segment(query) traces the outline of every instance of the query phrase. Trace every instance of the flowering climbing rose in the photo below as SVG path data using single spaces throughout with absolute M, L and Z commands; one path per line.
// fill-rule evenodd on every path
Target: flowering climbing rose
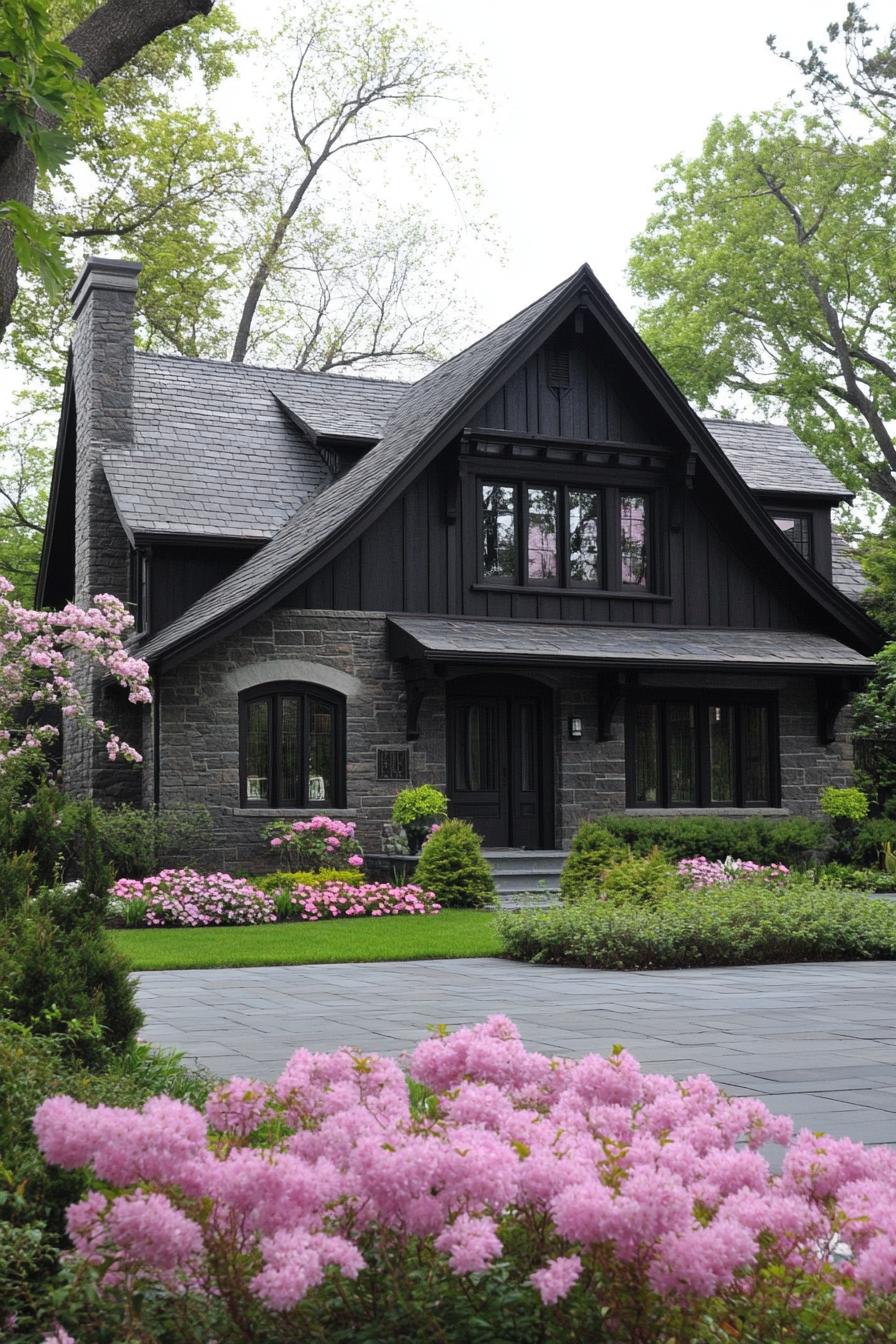
M 493 1269 L 532 1324 L 524 1338 L 639 1341 L 699 1339 L 709 1315 L 721 1328 L 710 1338 L 773 1339 L 804 1309 L 814 1319 L 863 1315 L 858 1338 L 894 1338 L 896 1310 L 896 1151 L 802 1131 L 755 1099 L 727 1096 L 704 1074 L 683 1080 L 648 1073 L 623 1049 L 574 1061 L 528 1052 L 510 1020 L 495 1016 L 484 1024 L 424 1040 L 409 1057 L 416 1093 L 395 1060 L 343 1050 L 328 1055 L 298 1049 L 274 1084 L 237 1077 L 213 1090 L 203 1113 L 182 1102 L 155 1096 L 138 1111 L 88 1105 L 57 1094 L 41 1104 L 33 1124 L 46 1161 L 71 1169 L 90 1167 L 101 1186 L 67 1210 L 68 1231 L 83 1272 L 92 1268 L 105 1299 L 120 1303 L 123 1320 L 166 1301 L 195 1313 L 185 1334 L 202 1338 L 203 1303 L 226 1315 L 233 1328 L 251 1319 L 258 1339 L 326 1338 L 327 1313 L 343 1311 L 355 1329 L 383 1312 L 388 1320 L 422 1287 L 435 1311 L 461 1279 L 465 1310 L 475 1315 L 487 1300 Z
M 76 683 L 77 663 L 84 660 L 105 671 L 126 690 L 132 704 L 148 703 L 151 699 L 147 662 L 130 655 L 121 640 L 133 625 L 133 619 L 119 599 L 107 594 L 97 595 L 91 608 L 84 609 L 70 603 L 60 611 L 39 611 L 26 608 L 13 597 L 13 585 L 0 576 L 0 774 L 10 761 L 27 754 L 35 755 L 59 733 L 55 726 L 37 723 L 21 713 L 22 707 L 29 704 L 34 712 L 49 709 L 60 710 L 64 719 L 77 721 L 104 739 L 109 760 L 141 761 L 140 754 L 116 735 L 104 721 L 92 718 Z

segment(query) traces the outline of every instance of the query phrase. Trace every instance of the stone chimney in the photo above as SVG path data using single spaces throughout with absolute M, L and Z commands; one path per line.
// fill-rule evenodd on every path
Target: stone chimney
M 70 294 L 75 322 L 72 350 L 76 440 L 75 505 L 75 603 L 87 607 L 98 593 L 111 593 L 126 602 L 129 596 L 130 544 L 116 511 L 103 467 L 103 453 L 133 445 L 134 305 L 140 263 L 93 256 L 87 260 Z M 104 802 L 139 802 L 139 772 L 111 764 L 95 738 L 72 721 L 63 725 L 63 776 L 66 789 L 76 796 L 94 796 Z M 126 741 L 139 748 L 141 739 L 141 715 L 103 675 L 85 665 L 78 680 L 91 716 L 109 721 Z
M 73 373 L 76 420 L 75 601 L 84 605 L 97 593 L 110 592 L 126 601 L 128 596 L 129 544 L 115 510 L 102 465 L 103 453 L 112 448 L 125 448 L 133 444 L 134 300 L 141 263 L 111 258 L 92 257 L 87 260 L 70 294 L 75 327 L 73 342 Z

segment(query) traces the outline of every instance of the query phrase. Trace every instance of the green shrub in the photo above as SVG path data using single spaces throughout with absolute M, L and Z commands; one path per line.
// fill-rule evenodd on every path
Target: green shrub
M 573 841 L 571 852 L 564 865 L 560 880 L 560 896 L 563 901 L 574 901 L 588 895 L 600 881 L 606 868 L 628 855 L 629 851 L 626 845 L 609 831 L 603 823 L 591 821 L 583 823 L 579 828 Z
M 664 818 L 612 815 L 583 826 L 602 828 L 635 853 L 644 856 L 655 847 L 660 848 L 670 861 L 699 856 L 718 862 L 729 856 L 763 864 L 782 863 L 790 868 L 807 866 L 813 853 L 824 849 L 828 840 L 828 829 L 825 823 L 801 817 L 774 819 L 758 817 L 733 819 L 710 816 L 691 816 Z
M 622 970 L 846 959 L 896 959 L 896 907 L 856 893 L 824 891 L 805 878 L 780 889 L 745 881 L 705 889 L 652 904 L 586 903 L 547 910 L 503 913 L 496 925 L 507 955 L 524 961 Z
M 211 844 L 211 815 L 203 806 L 187 806 L 175 808 L 145 809 L 122 804 L 110 809 L 94 808 L 95 824 L 105 859 L 113 867 L 115 876 L 139 879 L 152 875 L 165 866 L 176 866 L 178 860 L 187 860 L 196 865 L 197 857 Z
M 863 868 L 881 868 L 886 846 L 896 847 L 896 821 L 882 818 L 878 819 L 867 818 L 859 825 L 851 838 L 847 860 L 852 866 Z
M 422 785 L 400 791 L 393 802 L 392 819 L 394 824 L 403 828 L 406 835 L 411 853 L 418 853 L 432 825 L 444 821 L 447 816 L 448 799 L 441 791 L 430 785 Z
M 136 986 L 131 980 L 128 962 L 114 947 L 101 921 L 106 901 L 91 901 L 78 883 L 64 888 L 43 889 L 35 899 L 15 910 L 0 923 L 0 1014 L 40 1033 L 56 1032 L 73 1022 L 83 1025 L 96 1021 L 101 1033 L 101 1039 L 85 1034 L 78 1045 L 79 1057 L 86 1063 L 95 1062 L 104 1047 L 121 1048 L 131 1042 L 143 1019 L 135 1000 Z
M 86 1297 L 81 1302 L 79 1291 L 66 1266 L 59 1263 L 59 1252 L 64 1249 L 64 1215 L 67 1204 L 81 1199 L 88 1189 L 86 1173 L 68 1172 L 42 1161 L 30 1123 L 34 1112 L 46 1097 L 62 1092 L 94 1105 L 136 1106 L 159 1091 L 202 1107 L 214 1080 L 208 1074 L 185 1070 L 178 1054 L 138 1044 L 123 1052 L 98 1051 L 99 1071 L 89 1072 L 73 1058 L 81 1052 L 79 1032 L 38 1036 L 25 1027 L 0 1020 L 0 1294 L 0 1338 L 5 1317 L 16 1315 L 15 1340 L 38 1341 L 63 1309 L 70 1321 L 84 1313 L 85 1330 L 77 1338 L 111 1340 L 120 1338 L 121 1322 L 109 1321 L 109 1334 L 92 1334 L 92 1313 L 100 1309 Z
M 654 848 L 647 856 L 630 855 L 607 867 L 600 885 L 600 891 L 605 899 L 620 902 L 653 902 L 668 898 L 682 889 L 682 883 L 675 869 L 659 849 Z
M 327 869 L 310 872 L 299 871 L 293 872 L 280 871 L 257 877 L 253 875 L 250 879 L 254 886 L 266 894 L 274 896 L 279 892 L 285 891 L 291 893 L 295 886 L 304 885 L 319 888 L 327 882 L 340 881 L 354 885 L 361 885 L 365 880 L 363 873 L 353 868 L 346 869 Z
M 480 839 L 471 824 L 458 818 L 447 821 L 427 841 L 423 848 L 413 881 L 425 891 L 432 891 L 441 905 L 447 907 L 475 908 L 493 905 L 496 900 L 496 890 L 492 871 L 482 855 Z
M 833 819 L 843 819 L 855 822 L 863 820 L 868 814 L 869 806 L 867 796 L 859 789 L 854 787 L 838 788 L 832 786 L 824 789 L 820 796 L 819 805 L 823 813 Z

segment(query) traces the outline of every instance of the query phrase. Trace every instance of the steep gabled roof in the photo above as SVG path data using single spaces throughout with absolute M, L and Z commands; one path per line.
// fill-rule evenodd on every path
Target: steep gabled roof
M 728 458 L 586 265 L 553 290 L 412 386 L 405 392 L 386 424 L 381 441 L 350 470 L 300 507 L 265 546 L 168 626 L 149 639 L 141 651 L 148 659 L 174 663 L 244 624 L 314 573 L 397 498 L 414 474 L 440 451 L 503 380 L 579 305 L 584 304 L 651 391 L 709 473 L 736 502 L 760 545 L 774 556 L 783 570 L 842 628 L 869 647 L 877 643 L 877 628 L 822 576 L 810 568 L 778 530 Z

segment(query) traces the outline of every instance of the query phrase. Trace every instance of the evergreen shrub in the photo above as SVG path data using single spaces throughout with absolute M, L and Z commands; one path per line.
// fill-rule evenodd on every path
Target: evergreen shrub
M 479 908 L 494 905 L 497 899 L 494 878 L 490 867 L 482 855 L 480 838 L 470 823 L 459 819 L 452 819 L 445 822 L 432 834 L 423 847 L 414 877 L 415 885 L 425 891 L 432 891 L 442 907 L 467 908 Z

